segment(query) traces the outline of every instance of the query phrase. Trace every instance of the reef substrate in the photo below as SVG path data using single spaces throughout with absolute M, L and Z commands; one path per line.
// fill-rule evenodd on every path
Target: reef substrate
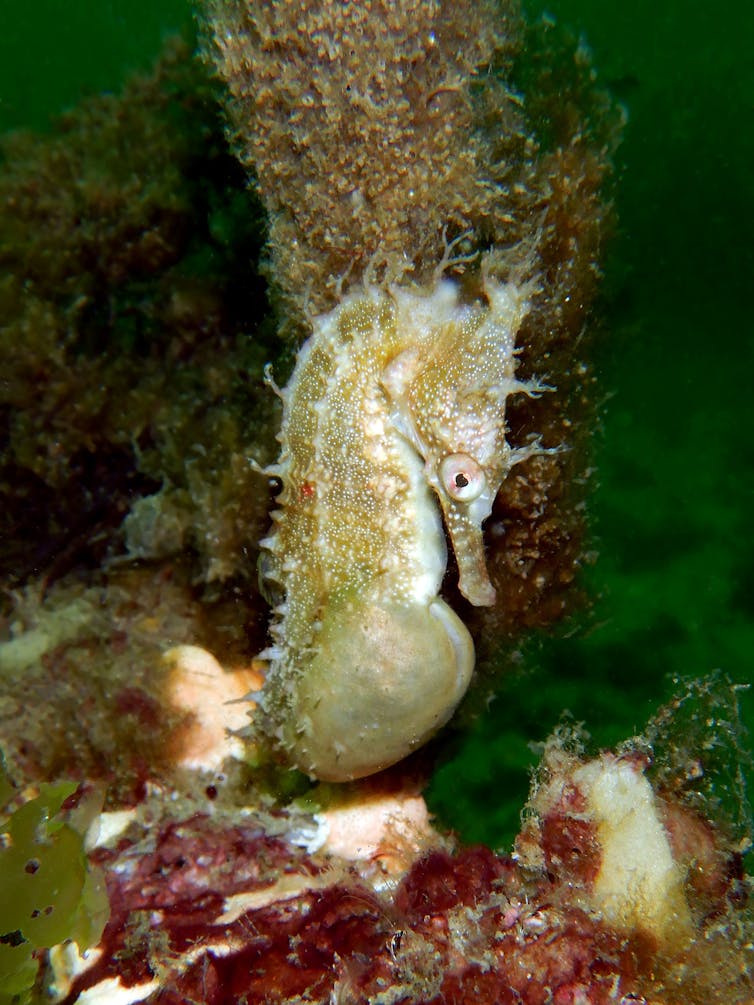
M 499 855 L 483 847 L 463 848 L 431 827 L 422 800 L 405 778 L 344 789 L 319 809 L 249 805 L 228 815 L 213 784 L 191 801 L 157 788 L 139 806 L 102 816 L 91 859 L 105 875 L 112 913 L 99 945 L 80 955 L 71 943 L 48 953 L 46 975 L 54 1000 L 65 1004 L 125 1001 L 165 1005 L 310 1002 L 543 1005 L 751 1003 L 751 916 L 742 869 L 742 844 L 694 808 L 689 783 L 683 793 L 667 790 L 671 764 L 653 765 L 651 735 L 661 756 L 666 709 L 641 737 L 633 738 L 619 751 L 586 756 L 578 732 L 564 728 L 548 741 L 513 855 Z

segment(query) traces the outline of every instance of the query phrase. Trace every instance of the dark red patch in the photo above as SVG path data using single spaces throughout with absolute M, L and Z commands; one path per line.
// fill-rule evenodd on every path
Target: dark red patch
M 115 697 L 115 710 L 121 715 L 129 715 L 135 717 L 147 728 L 156 729 L 164 718 L 158 702 L 143 690 L 135 687 L 125 687 L 118 691 Z
M 554 811 L 547 815 L 542 822 L 540 842 L 544 853 L 547 872 L 557 880 L 567 880 L 589 886 L 593 883 L 599 870 L 601 861 L 601 847 L 594 824 L 591 820 L 577 818 Z
M 488 896 L 493 882 L 503 876 L 506 872 L 504 861 L 487 848 L 479 846 L 467 849 L 455 855 L 442 850 L 435 850 L 417 862 L 401 886 L 396 896 L 395 905 L 398 911 L 411 921 L 461 905 L 469 907 Z
M 593 833 L 578 818 L 554 811 L 542 825 L 549 872 L 536 882 L 513 861 L 481 848 L 430 851 L 411 867 L 392 899 L 379 896 L 352 874 L 328 874 L 301 849 L 266 835 L 260 827 L 222 827 L 203 815 L 157 827 L 141 844 L 123 843 L 117 852 L 100 851 L 95 857 L 105 868 L 113 913 L 100 944 L 104 956 L 76 982 L 64 1005 L 72 1005 L 84 989 L 116 975 L 127 986 L 160 976 L 163 987 L 148 999 L 150 1005 L 279 1005 L 294 1000 L 362 1005 L 391 993 L 390 1001 L 433 1005 L 610 1005 L 639 993 L 638 976 L 653 973 L 658 947 L 650 940 L 624 937 L 573 904 L 573 886 L 596 856 Z M 229 895 L 270 888 L 288 872 L 302 876 L 300 892 L 272 900 L 220 925 Z M 575 789 L 565 800 L 574 807 L 578 801 Z M 308 876 L 316 878 L 317 889 L 307 889 Z

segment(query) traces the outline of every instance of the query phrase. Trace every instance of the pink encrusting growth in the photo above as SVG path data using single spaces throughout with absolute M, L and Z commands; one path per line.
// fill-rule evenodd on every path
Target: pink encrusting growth
M 650 1005 L 698 1005 L 709 1002 L 749 1005 L 751 988 L 741 909 L 741 856 L 714 826 L 680 802 L 657 793 L 646 778 L 647 750 L 584 758 L 563 735 L 549 742 L 514 857 L 499 855 L 481 847 L 460 849 L 428 827 L 419 797 L 386 791 L 354 795 L 349 805 L 309 817 L 289 810 L 270 815 L 248 810 L 244 822 L 224 822 L 204 809 L 181 820 L 164 817 L 115 835 L 93 855 L 106 874 L 113 915 L 98 948 L 75 967 L 62 951 L 52 958 L 63 1003 L 108 1002 L 108 994 L 152 1005 L 233 1005 L 242 1001 L 279 1005 L 296 1001 L 361 1005 L 387 1000 L 428 1005 L 611 1005 L 638 1001 Z M 361 808 L 369 834 L 356 825 Z

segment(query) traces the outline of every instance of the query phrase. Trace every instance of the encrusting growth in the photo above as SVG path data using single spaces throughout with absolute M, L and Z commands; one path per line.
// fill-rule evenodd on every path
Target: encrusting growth
M 523 30 L 516 5 L 481 2 L 468 8 L 446 2 L 304 3 L 207 0 L 211 54 L 228 88 L 231 135 L 269 213 L 270 274 L 280 297 L 283 332 L 308 335 L 284 390 L 280 461 L 266 470 L 282 484 L 262 568 L 276 601 L 266 681 L 256 722 L 293 763 L 315 777 L 340 781 L 372 773 L 408 755 L 447 722 L 468 687 L 474 660 L 472 635 L 441 592 L 447 557 L 445 528 L 458 569 L 458 609 L 497 608 L 506 586 L 488 572 L 482 529 L 513 469 L 547 499 L 549 486 L 567 479 L 561 448 L 572 445 L 566 416 L 569 374 L 551 376 L 549 356 L 583 314 L 596 252 L 602 208 L 596 193 L 607 159 L 585 140 L 587 112 L 567 116 L 562 135 L 583 160 L 541 152 L 508 79 Z M 577 292 L 582 306 L 566 324 L 562 306 Z M 550 260 L 555 242 L 563 243 L 561 269 Z M 542 397 L 557 403 L 527 411 L 527 403 Z M 517 408 L 516 437 L 509 437 L 511 407 Z M 539 544 L 531 516 L 530 551 Z M 577 194 L 586 208 L 573 216 Z

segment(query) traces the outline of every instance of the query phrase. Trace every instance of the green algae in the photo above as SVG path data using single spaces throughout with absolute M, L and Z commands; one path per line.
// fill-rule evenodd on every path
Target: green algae
M 6 771 L 4 763 L 0 763 L 0 818 L 0 1005 L 20 1005 L 29 1000 L 39 970 L 35 952 L 72 939 L 82 951 L 98 942 L 107 921 L 109 906 L 102 876 L 88 863 L 84 843 L 85 829 L 100 810 L 102 796 L 94 791 L 80 801 L 73 812 L 66 812 L 65 805 L 78 789 L 75 782 L 62 782 L 39 785 L 39 795 L 15 806 L 15 789 Z

